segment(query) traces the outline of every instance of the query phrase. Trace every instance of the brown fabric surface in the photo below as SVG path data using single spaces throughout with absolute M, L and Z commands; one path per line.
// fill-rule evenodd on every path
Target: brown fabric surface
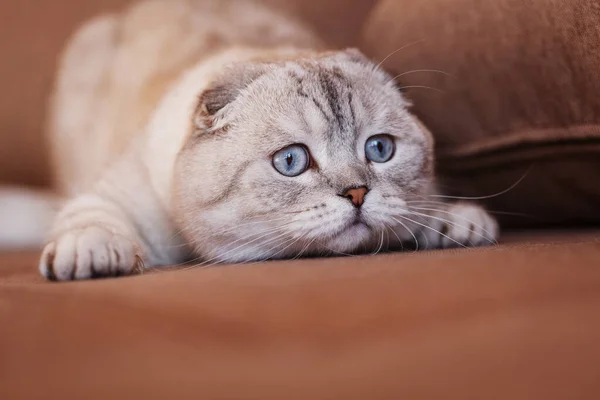
M 115 11 L 132 1 L 126 0 L 44 0 L 36 1 L 4 0 L 0 3 L 0 52 L 2 59 L 0 66 L 0 138 L 0 182 L 24 183 L 41 185 L 49 183 L 48 158 L 43 132 L 47 101 L 53 82 L 57 58 L 67 39 L 81 22 L 102 12 Z M 257 0 L 266 2 L 300 16 L 317 28 L 328 41 L 337 46 L 347 46 L 354 43 L 363 20 L 377 0 Z
M 366 23 L 362 38 L 363 48 L 377 60 L 385 60 L 383 66 L 399 77 L 398 81 L 415 104 L 414 110 L 435 135 L 437 143 L 439 172 L 446 177 L 447 191 L 455 195 L 484 196 L 499 192 L 515 183 L 528 169 L 532 169 L 526 180 L 511 195 L 494 198 L 489 204 L 506 212 L 533 212 L 536 219 L 548 223 L 600 223 L 600 95 L 600 4 L 594 0 L 558 1 L 534 0 L 529 1 L 513 0 L 484 1 L 474 0 L 443 0 L 409 1 L 384 0 L 380 2 Z
M 494 248 L 269 263 L 257 265 L 160 272 L 128 278 L 60 284 L 43 282 L 35 270 L 37 255 L 0 255 L 0 399 L 65 398 L 106 399 L 164 398 L 183 399 L 510 399 L 600 399 L 600 267 L 600 232 L 530 238 L 517 236 Z

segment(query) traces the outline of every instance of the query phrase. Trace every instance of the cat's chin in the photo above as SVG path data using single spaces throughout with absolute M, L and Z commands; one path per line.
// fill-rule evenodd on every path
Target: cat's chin
M 363 222 L 358 222 L 348 227 L 327 242 L 327 247 L 330 249 L 337 252 L 353 252 L 362 245 L 371 241 L 373 234 L 372 230 Z

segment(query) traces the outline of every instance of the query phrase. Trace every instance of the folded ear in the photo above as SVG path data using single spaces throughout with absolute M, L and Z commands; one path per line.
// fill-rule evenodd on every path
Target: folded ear
M 229 66 L 214 79 L 200 95 L 194 118 L 196 127 L 202 129 L 209 129 L 213 127 L 217 113 L 227 105 L 233 102 L 245 88 L 267 71 L 267 64 L 255 63 L 240 63 Z

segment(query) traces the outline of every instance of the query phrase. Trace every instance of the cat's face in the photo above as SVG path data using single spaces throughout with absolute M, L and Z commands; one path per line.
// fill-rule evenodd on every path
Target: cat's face
M 194 133 L 178 157 L 175 181 L 176 214 L 186 239 L 204 259 L 216 262 L 235 262 L 316 254 L 346 254 L 399 246 L 399 241 L 413 238 L 408 230 L 418 226 L 403 218 L 408 200 L 421 198 L 432 190 L 433 153 L 431 137 L 407 111 L 407 104 L 389 77 L 355 51 L 347 51 L 293 61 L 239 65 L 225 72 L 201 97 Z

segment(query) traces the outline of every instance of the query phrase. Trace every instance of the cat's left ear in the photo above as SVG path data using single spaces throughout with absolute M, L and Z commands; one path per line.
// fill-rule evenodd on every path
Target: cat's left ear
M 259 63 L 241 63 L 230 66 L 217 76 L 200 95 L 194 115 L 194 123 L 197 128 L 203 130 L 212 128 L 218 113 L 237 98 L 243 90 L 267 71 L 268 65 Z

